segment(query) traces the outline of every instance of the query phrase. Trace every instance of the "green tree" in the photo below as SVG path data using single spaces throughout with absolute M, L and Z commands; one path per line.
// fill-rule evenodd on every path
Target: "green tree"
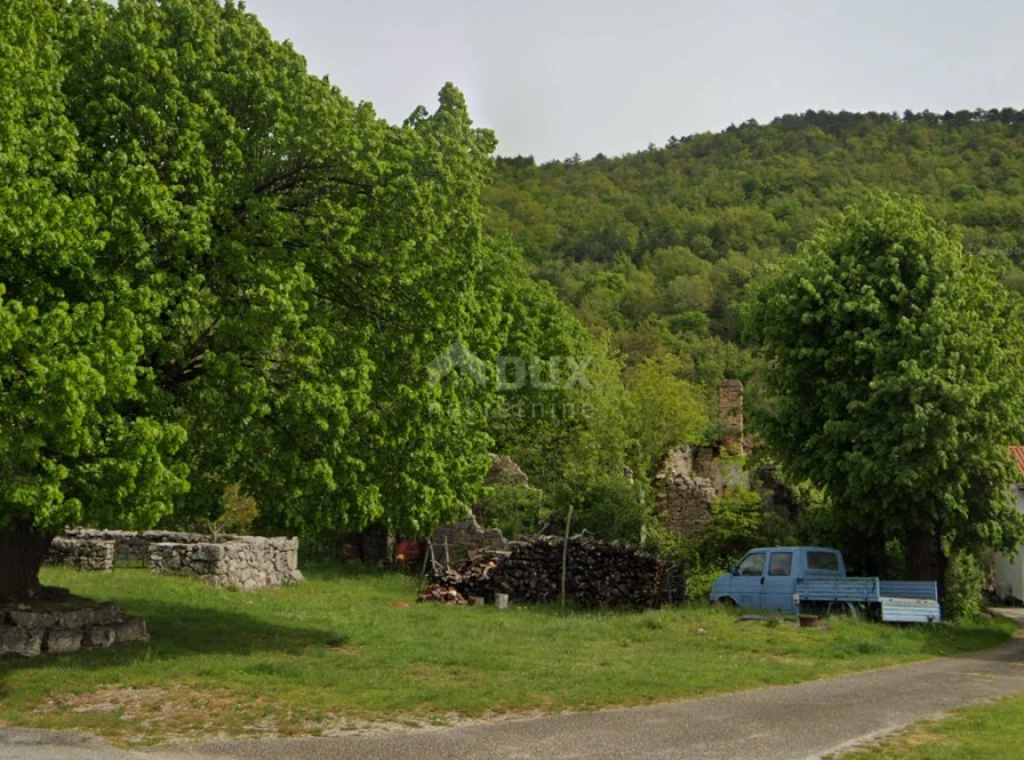
M 437 382 L 430 363 L 454 341 L 476 338 L 482 352 L 495 355 L 501 346 L 500 321 L 476 291 L 485 261 L 479 195 L 492 170 L 493 135 L 472 126 L 461 92 L 447 84 L 434 114 L 420 108 L 402 125 L 386 124 L 366 104 L 354 105 L 327 80 L 311 76 L 292 46 L 275 42 L 255 17 L 233 2 L 210 0 L 123 0 L 115 6 L 96 0 L 17 0 L 0 10 L 0 145 L 0 283 L 5 291 L 0 309 L 0 452 L 4 477 L 0 494 L 3 595 L 30 594 L 47 537 L 71 522 L 145 528 L 162 519 L 200 521 L 220 514 L 224 489 L 235 484 L 261 507 L 256 529 L 307 532 L 352 528 L 378 521 L 408 533 L 422 533 L 472 499 L 487 468 L 490 440 L 480 419 L 434 414 L 436 408 L 488 397 L 489 390 L 458 374 Z
M 755 290 L 746 315 L 769 360 L 766 382 L 775 407 L 760 423 L 762 434 L 787 471 L 826 490 L 837 516 L 858 532 L 879 557 L 887 539 L 901 538 L 908 553 L 908 568 L 918 579 L 943 580 L 947 553 L 987 546 L 1011 551 L 1024 535 L 1021 517 L 1008 500 L 1010 468 L 1005 447 L 1020 434 L 1024 415 L 1024 315 L 1020 298 L 1007 290 L 984 258 L 966 256 L 956 235 L 930 219 L 920 204 L 876 195 L 845 214 L 806 244 L 798 256 Z
M 79 167 L 75 130 L 62 105 L 59 42 L 65 30 L 63 20 L 46 0 L 13 0 L 0 9 L 0 221 L 0 598 L 30 595 L 37 586 L 37 572 L 53 534 L 67 524 L 89 519 L 132 526 L 151 524 L 170 511 L 173 498 L 187 489 L 184 467 L 173 458 L 185 438 L 182 426 L 142 410 L 144 376 L 138 365 L 145 352 L 144 328 L 132 309 L 133 296 L 125 287 L 105 288 L 96 264 L 107 238 Z
M 709 430 L 710 424 L 706 403 L 698 387 L 678 376 L 681 368 L 678 358 L 670 354 L 663 354 L 645 360 L 627 373 L 627 384 L 629 391 L 629 429 L 637 443 L 645 472 L 650 473 L 658 459 L 672 448 L 683 444 L 699 442 Z

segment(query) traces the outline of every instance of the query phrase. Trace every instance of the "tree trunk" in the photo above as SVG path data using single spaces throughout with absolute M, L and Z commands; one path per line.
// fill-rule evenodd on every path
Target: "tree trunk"
M 38 574 L 54 536 L 40 534 L 28 521 L 17 521 L 5 530 L 0 530 L 0 602 L 33 598 L 39 589 Z
M 925 529 L 918 527 L 912 527 L 907 530 L 906 538 L 907 570 L 908 580 L 931 581 L 936 581 L 939 586 L 940 599 L 944 596 L 947 559 L 943 550 L 941 537 Z

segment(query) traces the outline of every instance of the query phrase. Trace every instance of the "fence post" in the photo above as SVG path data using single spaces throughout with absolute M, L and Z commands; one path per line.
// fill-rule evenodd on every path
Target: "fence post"
M 563 548 L 561 584 L 561 607 L 564 613 L 566 603 L 566 590 L 567 560 L 568 546 L 574 507 L 570 503 L 566 523 L 566 530 Z

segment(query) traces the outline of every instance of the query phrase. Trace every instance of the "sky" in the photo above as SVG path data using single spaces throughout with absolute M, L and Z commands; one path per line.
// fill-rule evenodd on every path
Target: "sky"
M 465 93 L 475 122 L 496 131 L 500 155 L 533 155 L 540 161 L 601 153 L 612 156 L 665 144 L 669 137 L 719 130 L 752 118 L 764 123 L 781 114 L 814 110 L 887 111 L 1024 107 L 1024 1 L 907 0 L 801 1 L 560 0 L 247 0 L 247 8 L 258 15 L 276 39 L 290 39 L 315 74 L 326 75 L 352 100 L 373 102 L 379 116 L 398 123 L 422 103 L 432 110 L 442 84 L 451 80 Z

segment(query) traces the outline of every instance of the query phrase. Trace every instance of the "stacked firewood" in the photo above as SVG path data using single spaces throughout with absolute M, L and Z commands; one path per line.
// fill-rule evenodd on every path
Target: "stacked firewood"
M 627 606 L 639 609 L 686 601 L 682 565 L 661 560 L 621 544 L 602 541 L 591 537 L 576 536 L 569 539 L 566 567 L 566 593 L 583 607 L 610 607 Z M 564 539 L 551 536 L 538 536 L 526 541 L 512 543 L 507 551 L 483 551 L 475 553 L 466 561 L 447 567 L 434 566 L 432 580 L 442 586 L 456 589 L 465 597 L 479 596 L 492 601 L 496 593 L 505 593 L 515 602 L 551 602 L 560 599 Z

